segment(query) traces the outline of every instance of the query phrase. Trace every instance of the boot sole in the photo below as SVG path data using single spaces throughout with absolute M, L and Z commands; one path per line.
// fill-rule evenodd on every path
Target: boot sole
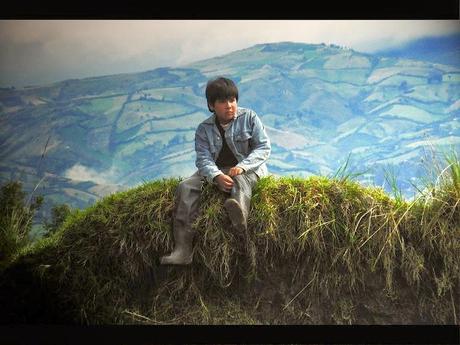
M 228 214 L 234 228 L 239 229 L 237 230 L 242 231 L 246 230 L 246 226 L 244 224 L 244 216 L 240 207 L 236 200 L 231 199 L 227 199 L 224 204 L 224 206 Z
M 188 265 L 192 263 L 193 257 L 190 257 L 185 260 L 178 260 L 173 258 L 169 258 L 168 256 L 164 257 L 161 257 L 160 262 L 161 265 Z

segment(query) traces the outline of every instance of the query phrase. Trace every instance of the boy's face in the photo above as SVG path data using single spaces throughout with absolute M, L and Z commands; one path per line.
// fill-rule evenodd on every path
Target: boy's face
M 237 112 L 237 101 L 235 97 L 231 97 L 231 98 L 223 100 L 216 100 L 213 106 L 210 104 L 211 111 L 212 110 L 215 112 L 219 122 L 225 124 L 233 120 Z

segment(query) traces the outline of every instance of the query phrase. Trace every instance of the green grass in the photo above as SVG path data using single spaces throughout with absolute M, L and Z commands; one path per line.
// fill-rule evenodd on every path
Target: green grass
M 158 265 L 158 258 L 173 249 L 171 219 L 174 207 L 174 192 L 179 180 L 171 179 L 150 182 L 131 190 L 110 195 L 83 211 L 74 211 L 54 235 L 22 250 L 4 272 L 3 294 L 13 316 L 23 314 L 31 308 L 27 301 L 35 293 L 26 289 L 39 286 L 47 292 L 50 313 L 29 316 L 29 322 L 64 319 L 79 323 L 216 324 L 409 324 L 414 323 L 459 324 L 460 193 L 458 176 L 459 160 L 452 154 L 448 166 L 428 194 L 422 193 L 412 201 L 387 195 L 381 188 L 365 187 L 352 180 L 353 175 L 346 172 L 347 162 L 340 172 L 331 178 L 316 176 L 307 178 L 289 177 L 267 177 L 260 180 L 254 191 L 247 234 L 234 233 L 223 209 L 224 196 L 209 185 L 204 187 L 200 215 L 195 222 L 194 263 L 185 267 L 167 267 Z M 27 272 L 33 283 L 19 287 L 19 272 Z M 11 297 L 13 288 L 29 297 L 21 299 Z

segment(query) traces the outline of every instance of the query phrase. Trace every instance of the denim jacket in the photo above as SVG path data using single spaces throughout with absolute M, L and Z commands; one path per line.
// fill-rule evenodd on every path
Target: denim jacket
M 266 176 L 268 172 L 265 162 L 267 161 L 271 151 L 271 145 L 262 122 L 254 111 L 249 109 L 238 107 L 236 115 L 230 126 L 225 133 L 226 142 L 238 161 L 236 166 L 248 171 L 253 171 L 260 177 Z M 199 125 L 196 131 L 195 136 L 196 165 L 200 175 L 205 177 L 208 181 L 212 183 L 214 178 L 222 173 L 215 163 L 221 150 L 223 145 L 220 133 L 215 123 L 215 113 Z

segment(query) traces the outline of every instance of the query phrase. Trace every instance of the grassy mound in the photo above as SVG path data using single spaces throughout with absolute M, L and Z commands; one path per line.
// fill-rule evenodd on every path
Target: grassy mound
M 155 181 L 131 190 L 111 195 L 85 210 L 72 213 L 56 234 L 21 251 L 2 273 L 0 304 L 6 306 L 2 314 L 3 322 L 71 322 L 88 324 L 109 323 L 194 324 L 366 324 L 459 323 L 460 189 L 453 180 L 411 202 L 392 198 L 378 188 L 365 187 L 348 179 L 268 177 L 260 180 L 254 192 L 247 233 L 235 233 L 223 208 L 225 197 L 209 184 L 204 187 L 200 215 L 195 224 L 194 263 L 186 267 L 159 266 L 158 258 L 172 250 L 173 242 L 171 225 L 177 179 Z

